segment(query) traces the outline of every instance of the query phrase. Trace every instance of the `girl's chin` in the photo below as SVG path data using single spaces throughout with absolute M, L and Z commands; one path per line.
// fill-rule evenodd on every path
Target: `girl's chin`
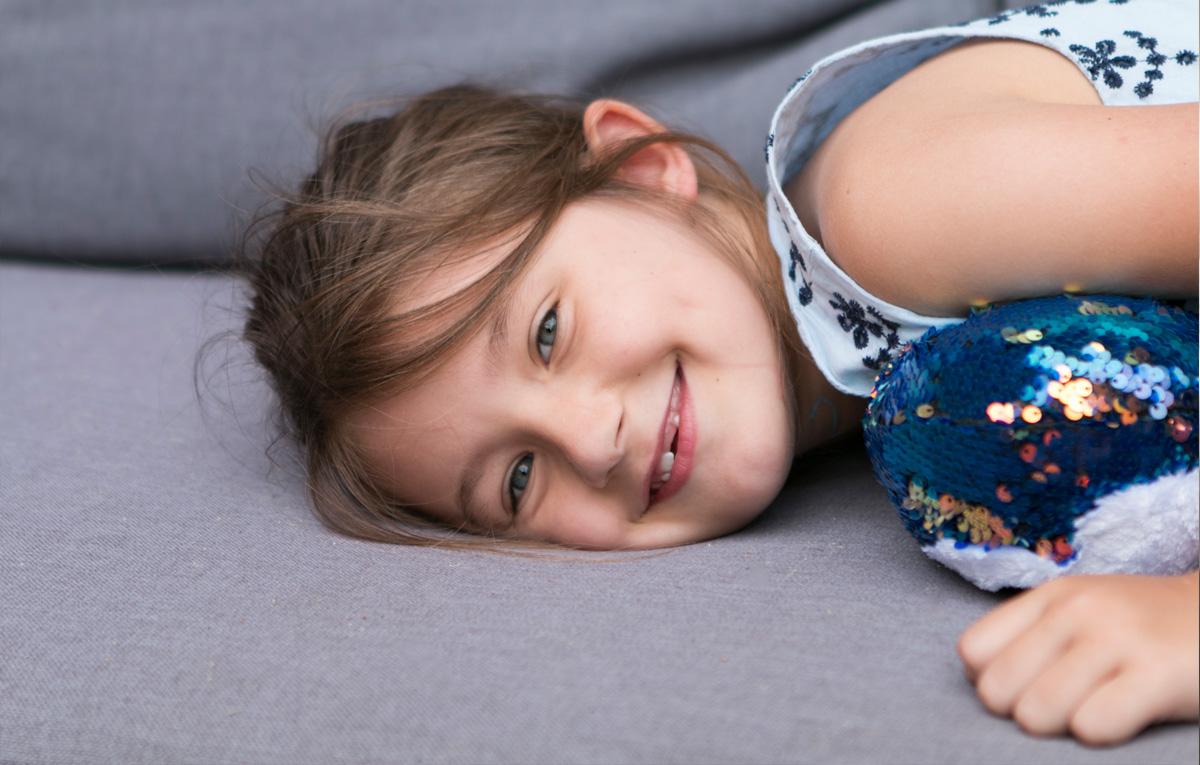
M 685 508 L 679 512 L 664 507 L 659 515 L 650 514 L 638 521 L 631 536 L 631 542 L 641 549 L 686 545 L 715 539 L 737 531 L 752 523 L 767 506 L 757 509 L 748 506 L 739 511 L 731 511 L 728 505 L 723 507 L 717 505 L 704 510 L 697 508 Z

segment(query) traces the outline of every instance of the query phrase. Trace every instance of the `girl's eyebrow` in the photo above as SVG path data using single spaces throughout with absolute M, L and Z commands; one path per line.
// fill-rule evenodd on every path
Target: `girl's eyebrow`
M 483 507 L 474 501 L 477 485 L 483 473 L 483 469 L 478 460 L 470 460 L 462 472 L 459 483 L 458 502 L 464 513 L 465 518 L 479 527 L 485 527 L 489 525 L 486 521 L 489 514 Z M 508 322 L 510 307 L 506 305 L 497 311 L 488 325 L 489 339 L 485 353 L 486 371 L 488 378 L 495 378 L 502 363 L 508 332 Z
M 474 506 L 475 496 L 475 487 L 479 482 L 479 478 L 484 472 L 477 466 L 468 464 L 466 469 L 462 470 L 462 475 L 458 480 L 458 507 L 462 507 L 463 516 L 476 525 L 481 525 L 481 516 Z
M 466 466 L 461 476 L 458 497 L 459 506 L 463 508 L 465 518 L 479 527 L 488 526 L 486 515 L 482 507 L 473 502 L 477 485 L 483 473 L 482 467 L 472 462 Z

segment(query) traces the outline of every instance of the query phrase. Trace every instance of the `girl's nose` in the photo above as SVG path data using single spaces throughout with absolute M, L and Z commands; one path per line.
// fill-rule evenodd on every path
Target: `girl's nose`
M 598 391 L 594 389 L 570 387 L 557 393 L 553 398 L 553 404 L 545 409 L 542 419 L 547 435 L 588 485 L 604 489 L 624 455 L 622 427 L 623 409 L 619 398 L 615 393 Z

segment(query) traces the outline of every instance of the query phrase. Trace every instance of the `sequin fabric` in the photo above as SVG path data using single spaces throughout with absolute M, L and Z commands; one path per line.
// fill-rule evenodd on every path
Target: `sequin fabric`
M 1074 559 L 1073 534 L 1076 519 L 1093 509 L 1096 499 L 1128 486 L 1197 466 L 1198 316 L 1192 311 L 1150 299 L 1110 295 L 1063 295 L 976 307 L 963 323 L 930 329 L 915 341 L 905 343 L 875 378 L 863 424 L 866 446 L 876 475 L 887 490 L 906 529 L 924 546 L 952 538 L 957 549 L 976 544 L 988 552 L 1002 545 L 1017 545 L 1064 566 Z

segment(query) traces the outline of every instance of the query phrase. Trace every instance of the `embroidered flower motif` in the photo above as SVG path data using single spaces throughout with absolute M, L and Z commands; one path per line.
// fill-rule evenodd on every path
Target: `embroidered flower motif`
M 852 332 L 855 347 L 860 349 L 866 347 L 868 340 L 868 332 L 863 307 L 856 301 L 852 299 L 847 301 L 839 292 L 834 292 L 835 299 L 829 301 L 831 306 L 840 312 L 836 317 L 844 332 Z
M 794 242 L 790 245 L 789 255 L 793 263 L 793 267 L 798 262 L 802 270 L 806 271 L 808 270 L 802 256 Z
M 1044 29 L 1040 31 L 1040 34 L 1045 37 L 1058 37 L 1062 35 L 1059 30 L 1053 27 L 1049 27 Z
M 1059 15 L 1056 11 L 1049 10 L 1047 6 L 1063 4 L 1062 3 L 1049 2 L 1045 3 L 1032 5 L 1021 8 L 1004 11 L 988 19 L 989 26 L 999 24 L 1007 21 L 1017 14 L 1023 14 L 1027 16 L 1045 18 Z
M 861 349 L 866 347 L 870 337 L 883 338 L 886 346 L 875 355 L 862 357 L 863 365 L 870 369 L 878 370 L 883 363 L 890 358 L 890 351 L 900 345 L 898 333 L 899 323 L 887 319 L 874 307 L 869 305 L 865 308 L 853 299 L 848 300 L 839 293 L 833 292 L 834 298 L 829 301 L 830 305 L 838 311 L 837 320 L 844 332 L 851 333 L 856 348 Z M 870 314 L 873 319 L 867 318 L 866 314 Z
M 1048 1 L 1019 8 L 1005 10 L 994 16 L 968 20 L 949 26 L 963 26 L 980 21 L 986 20 L 989 26 L 1006 22 L 1018 14 L 1022 14 L 1029 17 L 1047 18 L 1059 15 L 1057 11 L 1050 10 L 1050 8 L 1065 5 L 1069 2 L 1073 2 L 1077 5 L 1090 5 L 1098 0 L 1048 0 Z M 1107 0 L 1110 5 L 1123 5 L 1129 0 Z M 1054 36 L 1047 34 L 1043 29 L 1043 36 Z
M 809 283 L 802 276 L 800 280 L 801 283 L 797 291 L 797 299 L 802 306 L 807 306 L 812 302 L 813 296 L 813 292 Z M 794 260 L 790 263 L 788 274 L 790 279 L 794 282 L 796 281 L 796 261 Z
M 876 372 L 881 371 L 884 364 L 888 363 L 894 355 L 891 346 L 887 348 L 880 348 L 874 357 L 869 356 L 865 356 L 861 359 L 864 366 Z
M 1139 48 L 1150 50 L 1144 62 L 1154 68 L 1144 70 L 1145 80 L 1134 86 L 1134 92 L 1140 98 L 1146 98 L 1154 92 L 1153 82 L 1164 78 L 1161 68 L 1168 61 L 1168 57 L 1157 50 L 1158 40 L 1135 30 L 1125 30 L 1123 35 L 1136 41 Z M 1195 61 L 1195 53 L 1185 50 L 1177 53 L 1174 58 L 1175 62 L 1181 65 L 1189 65 Z M 1114 72 L 1112 73 L 1114 85 L 1109 81 L 1109 73 L 1105 72 L 1105 82 L 1112 87 L 1120 87 L 1123 79 Z M 1116 64 L 1126 69 L 1133 64 Z M 1136 63 L 1136 57 L 1119 57 L 1131 60 Z M 1089 67 L 1094 81 L 1097 74 Z M 1072 51 L 1075 52 L 1075 46 L 1071 46 Z M 1116 59 L 1111 60 L 1116 63 Z
M 1104 83 L 1112 89 L 1119 89 L 1124 83 L 1124 78 L 1115 70 L 1132 68 L 1140 61 L 1137 57 L 1128 55 L 1114 56 L 1117 44 L 1111 40 L 1096 41 L 1095 49 L 1073 43 L 1069 48 L 1095 81 L 1102 75 Z M 1153 94 L 1155 81 L 1163 80 L 1162 66 L 1171 59 L 1157 50 L 1158 38 L 1147 36 L 1136 30 L 1125 30 L 1123 35 L 1136 41 L 1139 48 L 1150 51 L 1144 62 L 1152 68 L 1143 71 L 1145 79 L 1133 87 L 1134 94 L 1143 99 Z M 1195 62 L 1197 54 L 1187 50 L 1177 52 L 1172 59 L 1178 64 L 1187 66 Z
M 782 210 L 779 205 L 777 200 L 773 199 L 773 204 L 777 214 L 778 214 L 778 218 L 786 233 L 791 237 L 791 233 L 785 217 Z
M 797 280 L 796 270 L 796 266 L 798 262 L 803 270 L 808 270 L 803 260 L 796 245 L 792 243 L 789 251 L 790 259 L 790 263 L 788 273 L 789 278 L 794 282 Z M 813 292 L 810 284 L 802 276 L 797 292 L 797 296 L 799 303 L 803 306 L 809 305 L 813 299 Z
M 773 146 L 774 142 L 774 132 L 769 132 L 764 148 L 764 162 L 769 165 L 770 157 L 770 150 Z
M 1113 89 L 1118 89 L 1123 85 L 1124 79 L 1116 72 L 1115 68 L 1128 69 L 1134 66 L 1138 62 L 1135 57 L 1126 55 L 1118 56 L 1112 56 L 1116 49 L 1116 43 L 1111 40 L 1101 40 L 1096 42 L 1094 49 L 1081 44 L 1071 44 L 1069 48 L 1086 68 L 1094 82 L 1102 75 L 1105 84 Z
M 797 294 L 798 300 L 802 306 L 807 306 L 813 301 L 813 292 L 808 282 L 802 279 L 802 283 L 798 290 Z

